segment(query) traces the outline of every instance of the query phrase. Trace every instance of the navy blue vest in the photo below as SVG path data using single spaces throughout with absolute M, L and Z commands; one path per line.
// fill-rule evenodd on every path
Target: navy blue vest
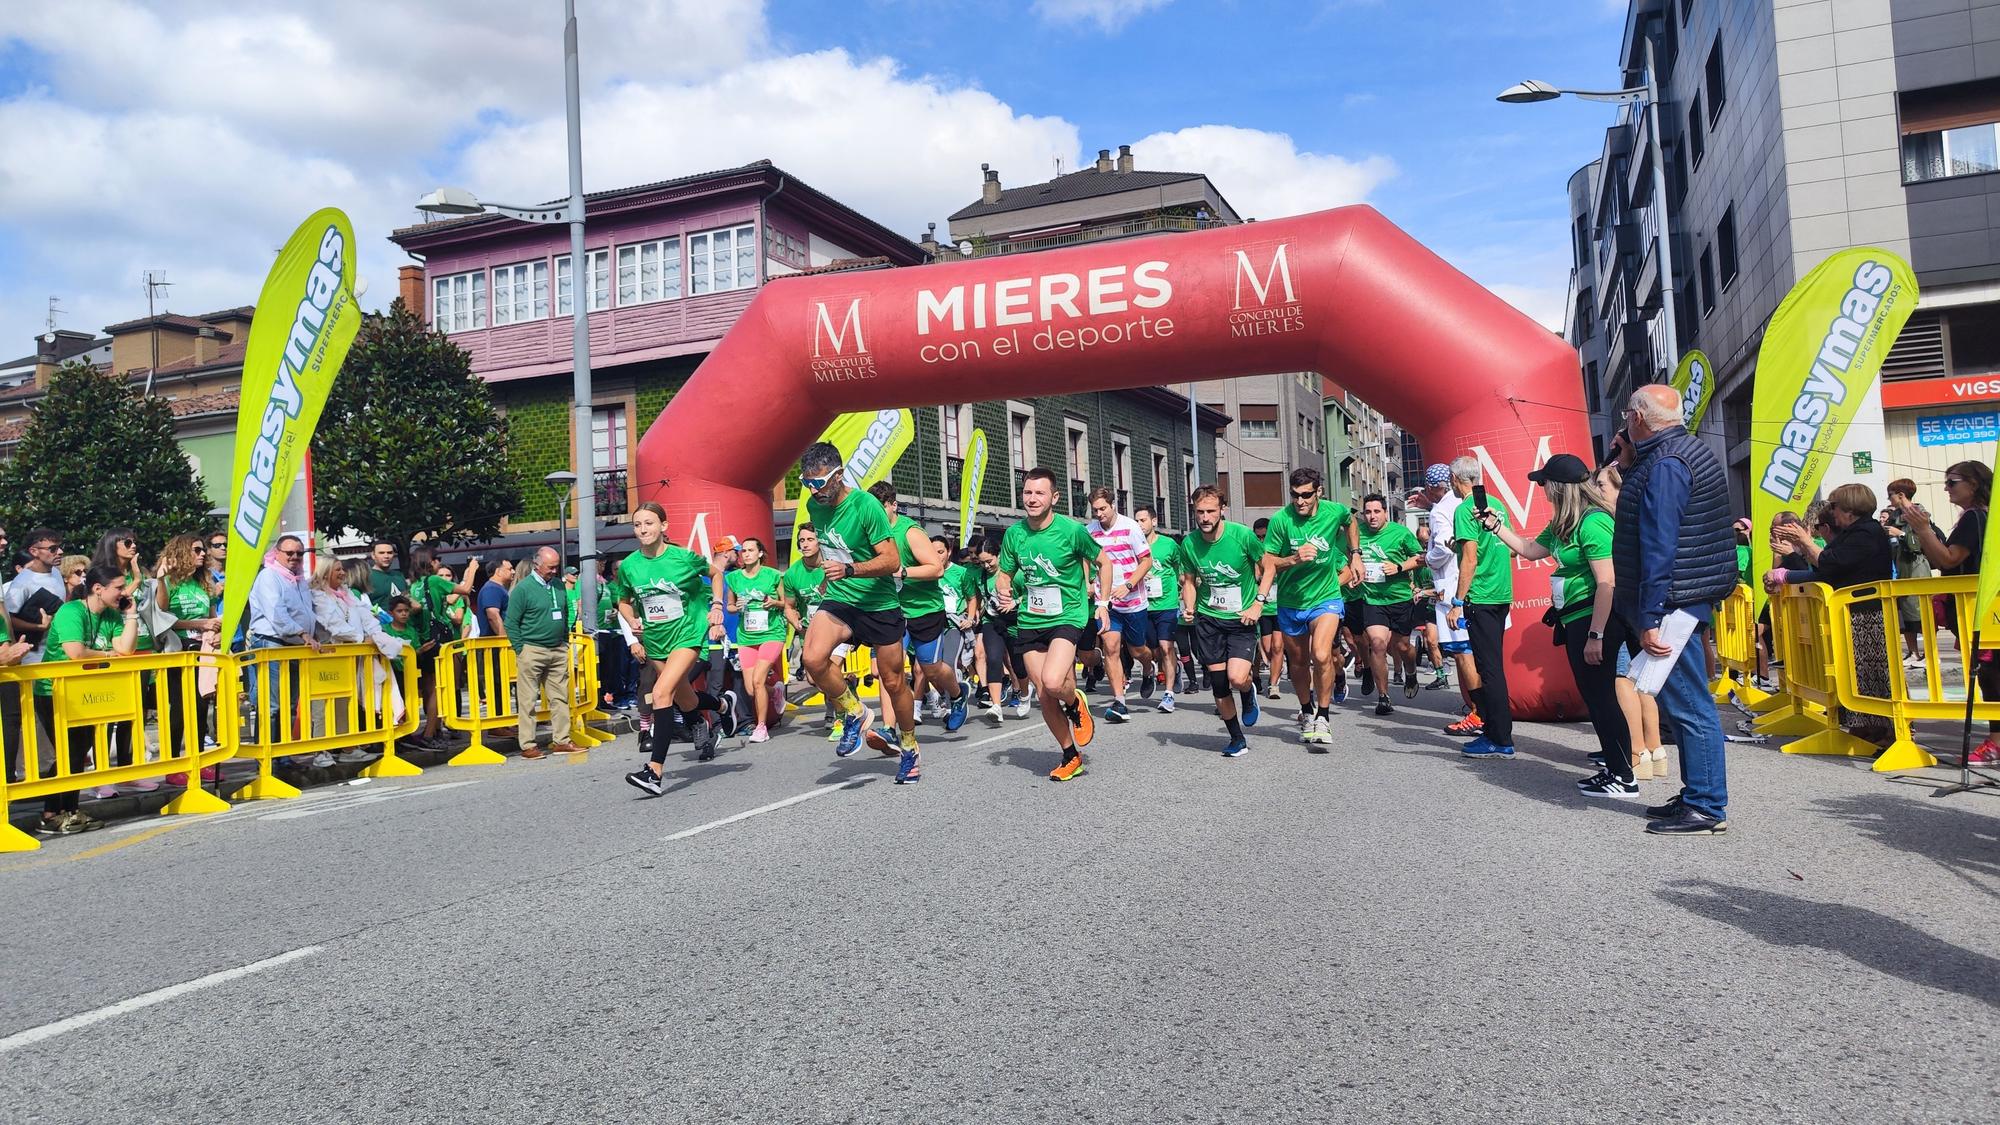
M 1664 460 L 1677 460 L 1685 466 L 1692 481 L 1672 564 L 1668 607 L 1713 605 L 1728 595 L 1739 582 L 1726 473 L 1708 446 L 1683 428 L 1675 427 L 1637 445 L 1637 463 L 1624 477 L 1616 515 L 1613 554 L 1616 587 L 1614 605 L 1620 616 L 1637 628 L 1639 624 L 1641 512 L 1651 500 L 1648 483 L 1652 471 Z

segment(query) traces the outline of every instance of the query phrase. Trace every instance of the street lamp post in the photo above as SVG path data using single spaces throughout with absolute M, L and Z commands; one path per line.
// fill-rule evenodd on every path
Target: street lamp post
M 556 471 L 545 475 L 544 482 L 557 492 L 558 504 L 558 522 L 559 538 L 558 542 L 559 566 L 568 566 L 567 543 L 567 515 L 577 477 L 572 471 Z
M 529 208 L 482 202 L 467 190 L 442 186 L 417 203 L 419 209 L 433 214 L 460 215 L 492 213 L 537 224 L 568 224 L 570 233 L 573 374 L 572 481 L 593 482 L 591 415 L 593 397 L 587 323 L 592 275 L 584 248 L 585 204 L 582 179 L 577 19 L 574 0 L 565 0 L 564 38 L 569 199 L 562 208 Z M 575 509 L 578 527 L 579 617 L 586 623 L 597 621 L 596 538 L 596 500 L 594 486 L 576 488 Z
M 1675 286 L 1664 165 L 1664 152 L 1659 109 L 1660 99 L 1653 41 L 1647 36 L 1645 80 L 1644 85 L 1615 91 L 1587 91 L 1563 89 L 1544 82 L 1530 80 L 1508 88 L 1497 96 L 1497 100 L 1512 104 L 1524 104 L 1552 100 L 1565 94 L 1584 100 L 1617 104 L 1643 103 L 1649 119 L 1649 144 L 1655 205 L 1661 210 L 1657 227 L 1657 252 L 1661 267 L 1662 311 L 1668 370 L 1661 373 L 1662 381 L 1669 379 L 1681 356 L 1675 313 Z

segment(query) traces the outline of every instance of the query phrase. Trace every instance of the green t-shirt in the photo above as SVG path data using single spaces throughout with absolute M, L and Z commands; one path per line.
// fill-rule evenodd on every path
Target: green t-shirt
M 425 635 L 417 626 L 414 613 L 407 625 L 397 625 L 393 620 L 382 626 L 383 631 L 389 635 L 403 640 L 409 646 L 408 653 L 415 653 L 426 641 Z M 398 676 L 402 674 L 404 665 L 402 655 L 389 662 Z
M 1266 553 L 1282 557 L 1296 554 L 1300 546 L 1310 542 L 1318 552 L 1313 562 L 1292 565 L 1277 572 L 1275 605 L 1292 610 L 1310 609 L 1340 598 L 1339 574 L 1347 559 L 1346 527 L 1354 520 L 1350 509 L 1338 503 L 1321 499 L 1313 516 L 1301 519 L 1290 504 L 1273 514 L 1265 542 Z
M 386 610 L 389 600 L 395 595 L 409 595 L 411 583 L 403 574 L 371 567 L 370 573 L 371 593 L 371 601 L 377 607 Z
M 810 616 L 812 612 L 824 599 L 824 572 L 816 567 L 808 567 L 803 560 L 797 560 L 782 575 L 783 590 L 797 603 L 796 608 L 802 619 Z
M 619 564 L 618 575 L 625 599 L 641 621 L 643 642 L 648 660 L 662 660 L 678 648 L 700 649 L 706 642 L 711 595 L 706 583 L 710 564 L 701 555 L 676 545 L 666 543 L 658 556 L 648 559 L 642 551 L 634 551 Z
M 122 635 L 123 619 L 120 611 L 112 607 L 99 614 L 92 614 L 82 599 L 64 603 L 53 616 L 44 642 L 43 663 L 54 663 L 68 660 L 63 644 L 72 642 L 81 643 L 89 652 L 110 653 L 115 639 Z M 34 695 L 48 697 L 53 696 L 53 683 L 48 680 L 37 680 L 34 689 Z
M 625 595 L 622 586 L 615 574 L 599 584 L 599 614 L 598 629 L 615 630 L 618 624 L 618 602 Z
M 1060 514 L 1052 514 L 1049 523 L 1037 532 L 1024 521 L 1011 526 L 1003 536 L 998 568 L 1012 576 L 1012 591 L 1018 603 L 1017 624 L 1019 630 L 1040 630 L 1062 625 L 1083 628 L 1092 612 L 1086 589 L 1092 565 L 1102 549 L 1081 523 Z
M 1566 624 L 1591 616 L 1597 584 L 1589 562 L 1611 558 L 1614 524 L 1611 515 L 1599 508 L 1586 513 L 1568 542 L 1557 542 L 1552 523 L 1537 537 L 1536 542 L 1549 549 L 1559 563 L 1552 579 L 1552 600 L 1560 590 L 1559 620 Z
M 1258 571 L 1265 548 L 1248 526 L 1224 520 L 1219 527 L 1215 541 L 1211 542 L 1197 529 L 1180 540 L 1178 548 L 1183 574 L 1193 574 L 1196 585 L 1196 613 L 1200 615 L 1227 621 L 1236 621 L 1255 599 L 1258 586 Z
M 1149 612 L 1177 611 L 1180 605 L 1180 569 L 1182 565 L 1178 543 L 1170 536 L 1157 534 L 1148 542 L 1148 551 L 1153 561 L 1145 583 Z
M 1513 602 L 1512 557 L 1496 535 L 1485 530 L 1477 518 L 1477 510 L 1473 502 L 1459 504 L 1453 518 L 1455 540 L 1459 545 L 1472 540 L 1476 545 L 1476 558 L 1474 575 L 1465 599 L 1468 604 L 1509 605 Z M 1512 527 L 1505 511 L 1497 506 L 1489 509 L 1497 515 L 1502 525 Z
M 724 579 L 729 591 L 739 603 L 737 642 L 742 645 L 759 645 L 773 641 L 785 641 L 787 624 L 779 604 L 780 573 L 772 567 L 760 565 L 754 575 L 740 569 L 728 572 Z
M 949 563 L 939 587 L 944 610 L 953 622 L 963 626 L 971 603 L 980 596 L 980 584 L 971 569 L 957 563 Z
M 940 585 L 941 579 L 913 579 L 905 577 L 901 582 L 898 598 L 906 619 L 913 619 L 943 612 L 945 607 Z M 906 569 L 917 566 L 919 562 L 909 542 L 908 532 L 914 528 L 927 541 L 928 537 L 914 520 L 900 514 L 891 524 L 891 536 L 895 541 L 901 562 Z
M 1406 603 L 1412 600 L 1412 571 L 1395 571 L 1400 564 L 1422 554 L 1422 548 L 1414 533 L 1405 525 L 1397 522 L 1388 522 L 1378 531 L 1371 532 L 1364 522 L 1358 530 L 1362 575 L 1362 599 L 1366 604 L 1382 606 Z M 1374 582 L 1368 580 L 1371 575 L 1380 575 Z
M 1735 548 L 1740 585 L 1752 585 L 1752 553 L 1750 547 L 1746 544 L 1738 544 Z
M 196 580 L 191 579 L 174 584 L 168 591 L 168 610 L 181 620 L 198 620 L 211 616 L 213 603 L 206 585 Z M 185 639 L 192 641 L 198 637 L 198 633 L 191 629 L 181 629 L 180 632 Z
M 454 585 L 439 575 L 429 574 L 411 581 L 406 592 L 413 605 L 411 627 L 421 635 L 428 636 L 433 616 L 451 626 L 449 612 L 454 594 Z M 389 599 L 378 593 L 370 593 L 377 612 L 387 615 Z M 371 583 L 376 591 L 382 589 L 384 572 L 374 571 L 371 576 Z
M 823 561 L 849 564 L 866 563 L 874 558 L 876 545 L 892 537 L 890 523 L 880 501 L 864 490 L 852 489 L 837 507 L 828 507 L 815 498 L 807 498 L 808 517 L 818 530 Z M 896 611 L 901 605 L 893 575 L 868 578 L 845 578 L 827 584 L 822 600 L 838 602 L 871 612 Z

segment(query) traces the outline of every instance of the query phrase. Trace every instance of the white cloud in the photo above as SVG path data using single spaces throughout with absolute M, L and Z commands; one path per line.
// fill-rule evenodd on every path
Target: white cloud
M 1034 0 L 1033 11 L 1046 21 L 1064 24 L 1091 23 L 1106 32 L 1113 32 L 1140 15 L 1165 6 L 1171 0 Z
M 628 83 L 590 100 L 585 107 L 585 172 L 591 183 L 607 186 L 633 184 L 748 163 L 764 156 L 810 184 L 910 237 L 978 195 L 981 163 L 1022 170 L 1050 168 L 1053 156 L 1074 167 L 1079 140 L 1074 126 L 1059 118 L 1021 114 L 984 91 L 903 75 L 890 59 L 855 60 L 840 49 L 757 61 L 701 83 Z M 464 150 L 462 176 L 496 197 L 548 198 L 562 189 L 547 173 L 560 174 L 565 130 L 560 118 L 495 129 Z M 661 135 L 658 145 L 632 140 Z M 670 135 L 662 136 L 661 122 L 673 122 Z
M 1272 218 L 1316 211 L 1365 201 L 1376 188 L 1396 174 L 1398 168 L 1389 157 L 1373 155 L 1354 160 L 1339 155 L 1300 152 L 1291 138 L 1284 134 L 1224 125 L 1203 125 L 1144 137 L 1133 146 L 1139 165 L 1149 169 L 1202 171 L 1243 217 Z
M 1559 333 L 1564 329 L 1567 288 L 1562 288 L 1505 283 L 1496 283 L 1486 286 L 1495 294 L 1551 331 Z

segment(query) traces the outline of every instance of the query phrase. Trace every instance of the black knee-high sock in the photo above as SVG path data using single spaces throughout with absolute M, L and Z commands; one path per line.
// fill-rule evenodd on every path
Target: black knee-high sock
M 1232 739 L 1241 740 L 1245 737 L 1240 719 L 1234 715 L 1224 720 L 1226 728 Z
M 672 723 L 660 721 L 655 723 L 650 732 L 650 762 L 662 766 L 669 752 L 671 741 Z
M 1255 690 L 1239 691 L 1239 715 L 1246 714 L 1253 707 L 1256 695 Z

